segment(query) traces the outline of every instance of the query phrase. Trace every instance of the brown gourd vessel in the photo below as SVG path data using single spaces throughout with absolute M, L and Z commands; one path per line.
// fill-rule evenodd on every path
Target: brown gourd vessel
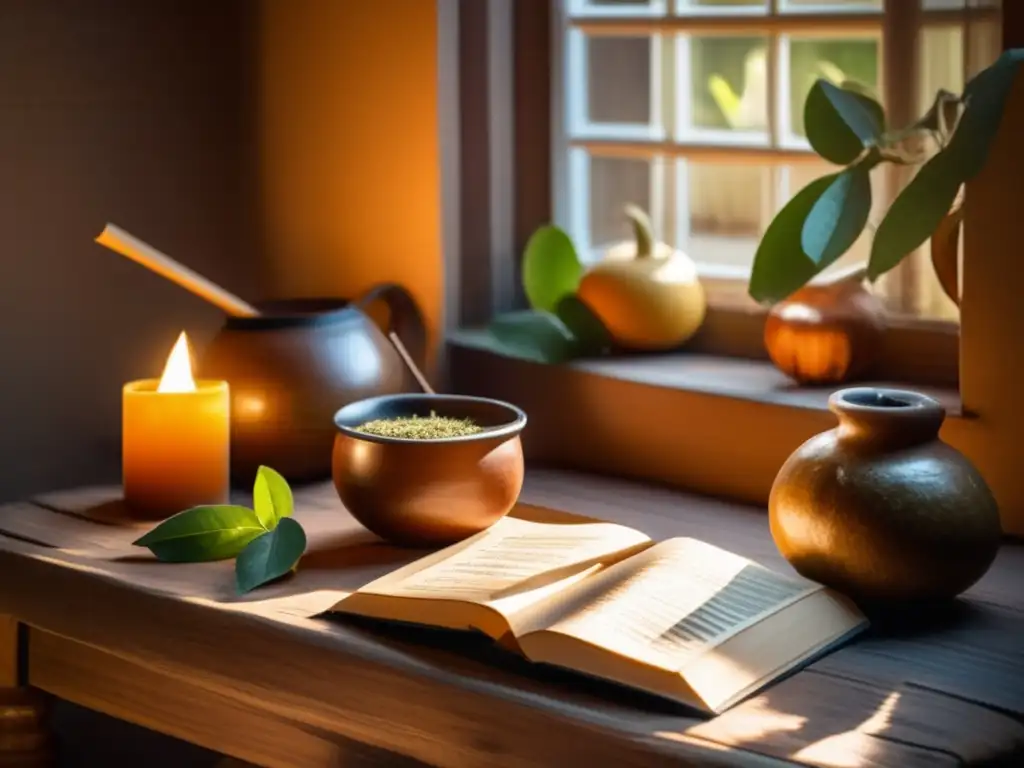
M 426 393 L 378 397 L 349 404 L 334 416 L 335 434 L 332 479 L 340 499 L 351 515 L 368 529 L 392 544 L 417 547 L 438 547 L 454 543 L 488 528 L 512 510 L 522 487 L 524 463 L 520 434 L 528 421 L 524 411 L 506 402 L 477 397 Z M 368 434 L 359 428 L 369 421 L 426 417 L 433 415 L 472 421 L 483 430 L 455 437 L 422 439 Z
M 865 269 L 857 268 L 819 282 L 806 285 L 772 308 L 765 324 L 765 345 L 771 359 L 778 369 L 799 383 L 811 385 L 835 384 L 849 381 L 868 371 L 877 358 L 886 326 L 882 303 L 864 285 Z
M 784 463 L 772 487 L 769 503 L 770 530 L 780 551 L 800 574 L 859 599 L 890 601 L 949 599 L 971 586 L 986 572 L 997 554 L 1001 532 L 997 503 L 981 475 L 965 456 L 938 438 L 945 412 L 941 404 L 925 395 L 909 391 L 853 387 L 832 394 L 829 405 L 840 425 L 807 441 Z
M 335 412 L 345 404 L 377 396 L 417 390 L 418 384 L 394 346 L 366 311 L 374 304 L 387 306 L 390 326 L 422 366 L 425 349 L 425 327 L 420 310 L 408 292 L 396 284 L 379 284 L 352 303 L 341 299 L 296 299 L 258 304 L 261 314 L 251 317 L 229 316 L 201 359 L 199 369 L 204 377 L 228 380 L 231 394 L 231 474 L 235 484 L 250 485 L 259 465 L 270 465 L 292 482 L 323 480 L 330 476 Z

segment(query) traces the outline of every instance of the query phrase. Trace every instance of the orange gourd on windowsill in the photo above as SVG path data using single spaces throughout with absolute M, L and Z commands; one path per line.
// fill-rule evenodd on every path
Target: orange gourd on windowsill
M 864 283 L 865 269 L 860 266 L 830 279 L 808 284 L 771 309 L 765 327 L 765 344 L 771 360 L 781 371 L 801 384 L 820 385 L 846 382 L 866 372 L 877 357 L 886 325 L 881 301 L 866 288 Z

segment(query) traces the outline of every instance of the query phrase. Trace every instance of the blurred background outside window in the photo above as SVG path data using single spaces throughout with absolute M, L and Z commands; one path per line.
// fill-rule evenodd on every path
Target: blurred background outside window
M 621 209 L 631 201 L 650 211 L 658 236 L 689 253 L 699 264 L 713 303 L 742 305 L 756 244 L 773 216 L 797 191 L 832 168 L 812 154 L 803 133 L 803 101 L 816 78 L 857 81 L 875 92 L 890 116 L 902 113 L 914 119 L 926 111 L 939 87 L 959 94 L 967 78 L 996 59 L 1000 51 L 999 3 L 992 0 L 617 0 L 557 0 L 561 63 L 555 79 L 561 108 L 556 124 L 558 217 L 588 259 L 598 258 L 606 247 L 629 236 Z M 938 286 L 924 249 L 877 285 L 892 313 L 955 321 L 957 311 Z M 869 225 L 878 223 L 901 182 L 883 167 L 874 172 L 875 205 Z M 886 44 L 915 53 L 918 72 L 886 71 Z M 867 260 L 871 242 L 867 232 L 831 270 Z

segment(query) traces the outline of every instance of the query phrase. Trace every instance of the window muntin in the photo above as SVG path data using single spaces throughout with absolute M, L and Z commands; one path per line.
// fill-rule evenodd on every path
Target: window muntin
M 606 247 L 628 235 L 620 210 L 627 201 L 647 207 L 660 237 L 689 253 L 698 263 L 714 304 L 747 304 L 744 287 L 758 240 L 775 212 L 802 186 L 831 168 L 811 153 L 802 130 L 802 103 L 814 78 L 853 79 L 872 87 L 883 102 L 892 92 L 884 71 L 883 38 L 889 18 L 880 0 L 665 0 L 561 0 L 558 7 L 561 62 L 556 87 L 561 114 L 556 113 L 556 217 L 569 231 L 587 259 L 597 259 Z M 993 61 L 1000 49 L 998 8 L 972 0 L 969 9 L 962 0 L 923 0 L 917 27 L 901 32 L 918 51 L 918 81 L 899 89 L 914 101 L 910 112 L 921 114 L 939 87 L 959 92 L 966 76 Z M 942 293 L 928 263 L 926 247 L 878 285 L 892 312 L 955 320 L 957 310 Z M 871 221 L 877 224 L 892 197 L 893 181 L 882 168 L 873 176 L 875 203 Z M 871 238 L 866 235 L 831 269 L 840 269 L 867 258 Z

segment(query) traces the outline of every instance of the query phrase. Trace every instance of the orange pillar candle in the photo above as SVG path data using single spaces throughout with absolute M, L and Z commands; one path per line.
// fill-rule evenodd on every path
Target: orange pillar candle
M 193 380 L 187 337 L 183 332 L 172 350 L 161 378 L 130 382 L 123 387 L 122 433 L 122 460 L 124 500 L 134 513 L 151 518 L 166 517 L 196 505 L 226 503 L 229 496 L 229 389 L 226 381 Z

